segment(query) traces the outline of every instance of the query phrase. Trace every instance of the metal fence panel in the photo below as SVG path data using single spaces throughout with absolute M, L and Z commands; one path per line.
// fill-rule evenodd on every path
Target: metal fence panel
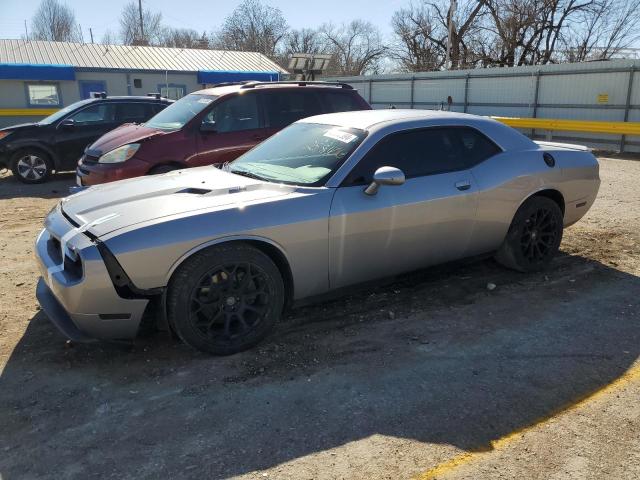
M 640 121 L 640 60 L 618 60 L 614 61 L 503 68 L 480 69 L 461 71 L 447 71 L 335 78 L 350 84 L 376 109 L 389 107 L 431 109 L 447 108 L 447 96 L 454 100 L 449 110 L 491 116 L 528 117 L 612 121 Z M 634 151 L 640 151 L 640 138 L 633 137 L 565 132 L 544 132 L 527 130 L 523 132 L 536 137 L 577 141 L 594 147 Z

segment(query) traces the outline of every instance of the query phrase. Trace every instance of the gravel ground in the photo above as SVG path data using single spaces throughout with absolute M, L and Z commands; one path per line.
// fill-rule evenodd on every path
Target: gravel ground
M 215 358 L 196 353 L 161 334 L 130 344 L 69 345 L 39 310 L 33 293 L 37 279 L 32 245 L 47 212 L 74 181 L 69 174 L 41 186 L 22 186 L 5 173 L 0 181 L 0 478 L 227 478 L 410 478 L 640 478 L 640 271 L 640 165 L 639 161 L 601 158 L 601 194 L 586 218 L 566 231 L 561 254 L 547 272 L 528 276 L 505 270 L 491 260 L 443 266 L 415 273 L 322 304 L 294 309 L 261 346 L 233 357 Z M 488 282 L 498 286 L 489 292 Z

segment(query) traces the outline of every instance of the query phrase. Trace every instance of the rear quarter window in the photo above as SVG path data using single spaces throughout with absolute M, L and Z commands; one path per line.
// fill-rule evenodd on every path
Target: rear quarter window
M 330 91 L 328 92 L 321 92 L 320 94 L 327 112 L 338 112 L 360 110 L 363 108 L 352 93 L 341 91 Z

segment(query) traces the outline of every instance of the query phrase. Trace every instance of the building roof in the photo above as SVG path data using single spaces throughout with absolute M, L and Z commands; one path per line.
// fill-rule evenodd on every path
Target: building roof
M 269 72 L 287 73 L 288 72 L 261 53 L 249 52 L 140 46 L 106 45 L 99 44 L 7 39 L 0 39 L 0 64 L 13 64 L 66 65 L 78 68 L 171 71 L 195 72 L 200 71 Z

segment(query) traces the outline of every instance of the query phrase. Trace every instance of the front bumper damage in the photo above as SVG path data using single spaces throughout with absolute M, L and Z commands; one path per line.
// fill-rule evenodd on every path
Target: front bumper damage
M 36 243 L 36 255 L 41 276 L 36 291 L 37 298 L 46 314 L 61 332 L 70 339 L 81 342 L 91 341 L 97 339 L 130 339 L 136 336 L 144 312 L 149 302 L 149 298 L 124 298 L 118 294 L 97 246 L 84 232 L 86 226 L 74 225 L 64 216 L 59 205 L 50 213 L 45 222 L 45 227 L 38 237 Z

